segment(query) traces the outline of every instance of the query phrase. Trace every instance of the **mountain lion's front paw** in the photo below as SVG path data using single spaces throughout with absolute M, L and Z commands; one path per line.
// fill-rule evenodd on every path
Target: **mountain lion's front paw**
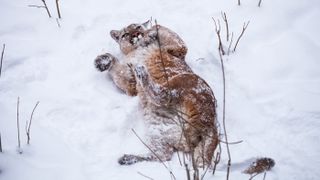
M 115 57 L 108 53 L 104 54 L 103 54 L 96 57 L 95 62 L 95 66 L 98 70 L 102 72 L 110 69 L 112 65 L 116 59 Z

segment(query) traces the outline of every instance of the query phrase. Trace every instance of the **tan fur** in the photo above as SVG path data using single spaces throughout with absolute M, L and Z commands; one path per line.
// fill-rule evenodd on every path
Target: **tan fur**
M 111 30 L 111 35 L 118 43 L 124 55 L 124 59 L 120 61 L 108 54 L 109 59 L 111 63 L 107 62 L 103 64 L 101 59 L 96 58 L 96 67 L 102 71 L 108 68 L 109 74 L 117 86 L 129 95 L 133 96 L 137 94 L 140 98 L 142 110 L 148 128 L 147 136 L 150 138 L 147 143 L 150 148 L 159 156 L 157 158 L 153 152 L 147 155 L 125 155 L 119 159 L 119 164 L 131 164 L 139 161 L 148 160 L 166 160 L 170 160 L 174 151 L 181 151 L 195 154 L 196 163 L 210 166 L 213 155 L 218 143 L 218 134 L 216 124 L 216 102 L 211 89 L 207 83 L 193 72 L 187 64 L 184 59 L 187 52 L 187 48 L 181 38 L 174 32 L 162 26 L 154 26 L 150 28 L 139 27 L 139 24 L 133 24 L 119 31 Z M 161 54 L 159 48 L 158 37 L 161 44 Z

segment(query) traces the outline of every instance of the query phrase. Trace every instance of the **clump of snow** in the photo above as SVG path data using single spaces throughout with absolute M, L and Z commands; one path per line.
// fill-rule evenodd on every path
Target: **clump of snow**
M 226 57 L 225 63 L 227 83 L 227 128 L 230 141 L 244 140 L 241 144 L 231 146 L 232 162 L 230 179 L 248 179 L 248 175 L 241 173 L 255 157 L 264 156 L 273 158 L 277 164 L 267 175 L 267 179 L 318 179 L 320 162 L 320 102 L 320 60 L 320 38 L 317 34 L 320 30 L 320 26 L 317 22 L 320 17 L 320 2 L 316 0 L 305 1 L 293 0 L 289 2 L 276 0 L 262 1 L 261 9 L 257 7 L 258 1 L 243 1 L 239 7 L 236 1 L 192 1 L 178 0 L 169 2 L 144 0 L 128 1 L 106 0 L 72 0 L 60 2 L 62 16 L 60 29 L 54 18 L 49 19 L 44 9 L 30 8 L 28 4 L 37 4 L 41 5 L 41 1 L 22 1 L 18 3 L 10 0 L 0 0 L 0 45 L 6 44 L 2 73 L 0 80 L 0 128 L 4 153 L 0 153 L 0 179 L 30 180 L 39 179 L 53 180 L 88 179 L 143 179 L 139 172 L 156 179 L 170 179 L 170 175 L 160 162 L 145 162 L 130 166 L 120 166 L 117 162 L 119 157 L 126 153 L 143 153 L 148 151 L 132 133 L 131 127 L 143 138 L 144 127 L 137 112 L 138 98 L 129 97 L 117 90 L 111 81 L 94 68 L 93 61 L 97 55 L 107 52 L 120 55 L 119 47 L 108 34 L 111 29 L 120 29 L 128 24 L 145 22 L 151 16 L 157 19 L 158 23 L 170 28 L 182 37 L 189 49 L 186 60 L 196 74 L 204 78 L 212 88 L 218 103 L 219 119 L 222 105 L 222 79 L 217 48 L 217 42 L 211 17 L 220 18 L 220 11 L 225 11 L 235 36 L 239 35 L 244 21 L 250 20 L 250 24 L 239 44 L 236 53 Z M 20 97 L 21 135 L 23 154 L 16 153 L 16 98 Z M 41 101 L 34 115 L 31 130 L 31 145 L 25 145 L 24 122 L 29 119 L 32 108 L 37 101 Z M 221 162 L 214 177 L 209 173 L 205 179 L 225 179 L 227 156 L 223 153 Z M 186 179 L 184 168 L 180 166 L 177 156 L 168 165 L 178 179 Z M 46 1 L 53 16 L 57 17 L 54 1 Z M 222 38 L 226 37 L 222 22 Z

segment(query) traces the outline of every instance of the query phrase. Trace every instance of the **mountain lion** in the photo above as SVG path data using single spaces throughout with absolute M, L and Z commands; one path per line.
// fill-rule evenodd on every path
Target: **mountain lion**
M 187 48 L 184 42 L 177 34 L 165 27 L 158 25 L 150 27 L 150 21 L 142 24 L 132 24 L 120 30 L 112 30 L 110 33 L 111 37 L 119 44 L 123 57 L 121 60 L 108 53 L 98 56 L 95 60 L 95 66 L 100 71 L 106 71 L 118 87 L 130 96 L 139 96 L 141 108 L 146 126 L 148 139 L 144 142 L 150 150 L 149 154 L 135 155 L 124 154 L 118 161 L 121 165 L 128 165 L 142 161 L 167 161 L 171 159 L 174 152 L 179 151 L 192 155 L 194 161 L 199 165 L 210 165 L 219 140 L 216 122 L 216 101 L 213 92 L 207 83 L 192 71 L 185 61 L 185 56 L 187 52 Z

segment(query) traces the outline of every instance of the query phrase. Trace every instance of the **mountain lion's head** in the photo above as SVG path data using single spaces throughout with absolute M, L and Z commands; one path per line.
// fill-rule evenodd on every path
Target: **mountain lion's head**
M 114 30 L 110 31 L 110 34 L 113 39 L 119 44 L 121 51 L 125 54 L 127 54 L 131 52 L 141 46 L 145 46 L 145 37 L 149 35 L 147 35 L 147 31 L 150 27 L 150 20 L 146 22 L 141 24 L 131 24 L 128 26 L 120 30 Z

